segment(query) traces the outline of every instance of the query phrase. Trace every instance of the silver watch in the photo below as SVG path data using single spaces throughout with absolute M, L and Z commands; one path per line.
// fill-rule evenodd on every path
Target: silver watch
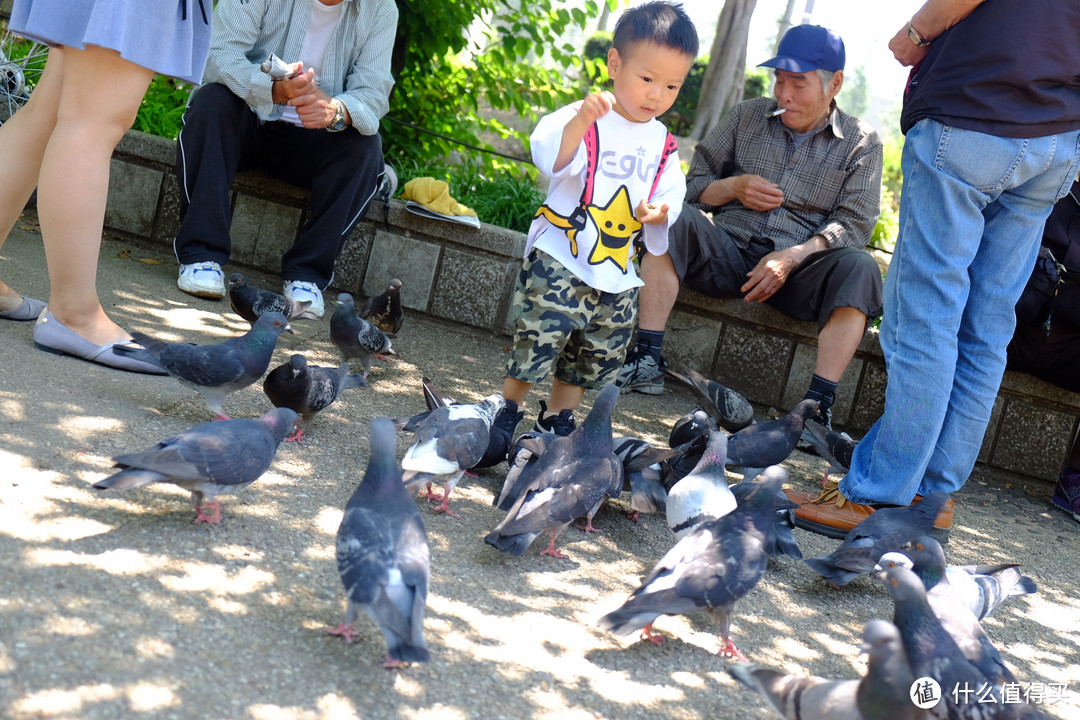
M 344 104 L 339 100 L 335 98 L 332 101 L 336 108 L 336 113 L 333 120 L 326 129 L 330 132 L 339 132 L 343 130 L 347 127 L 346 122 L 346 110 Z

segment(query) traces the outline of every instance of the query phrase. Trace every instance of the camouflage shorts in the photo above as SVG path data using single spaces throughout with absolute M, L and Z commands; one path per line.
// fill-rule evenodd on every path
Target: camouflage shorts
M 552 372 L 560 382 L 589 389 L 597 389 L 612 381 L 623 362 L 636 319 L 637 288 L 617 294 L 602 293 L 583 282 L 556 260 L 535 249 L 526 259 L 519 274 L 513 295 L 511 311 L 514 315 L 514 342 L 507 368 L 507 377 L 535 384 Z

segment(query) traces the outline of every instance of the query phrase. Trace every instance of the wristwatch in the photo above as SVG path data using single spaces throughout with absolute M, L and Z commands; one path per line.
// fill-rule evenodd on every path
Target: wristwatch
M 339 132 L 343 130 L 347 127 L 346 122 L 346 110 L 344 104 L 335 97 L 331 102 L 336 106 L 336 113 L 333 120 L 326 129 L 330 132 Z
M 907 28 L 907 33 L 910 40 L 918 47 L 925 47 L 931 45 L 930 41 L 925 40 L 918 31 L 914 27 L 910 21 Z

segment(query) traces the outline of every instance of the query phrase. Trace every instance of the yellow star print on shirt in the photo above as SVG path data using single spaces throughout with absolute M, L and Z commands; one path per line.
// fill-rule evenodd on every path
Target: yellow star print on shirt
M 595 265 L 609 259 L 626 273 L 631 254 L 629 246 L 632 238 L 644 227 L 635 217 L 630 203 L 628 189 L 623 185 L 604 208 L 593 205 L 587 206 L 587 210 L 597 229 L 597 241 L 588 259 L 589 263 Z

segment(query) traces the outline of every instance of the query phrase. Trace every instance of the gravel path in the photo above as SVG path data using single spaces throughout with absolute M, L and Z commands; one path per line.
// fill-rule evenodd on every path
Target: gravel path
M 463 480 L 450 501 L 460 520 L 434 514 L 419 500 L 431 542 L 433 573 L 425 629 L 433 661 L 392 673 L 381 668 L 384 644 L 373 623 L 362 617 L 359 640 L 350 645 L 322 631 L 343 618 L 345 603 L 334 560 L 334 537 L 344 504 L 364 471 L 370 417 L 406 415 L 424 409 L 418 379 L 425 373 L 451 396 L 472 402 L 500 388 L 507 340 L 410 315 L 395 347 L 401 356 L 374 367 L 369 388 L 353 389 L 317 419 L 303 444 L 283 444 L 270 471 L 241 495 L 223 498 L 221 526 L 195 525 L 187 494 L 172 485 L 104 493 L 89 486 L 109 473 L 111 456 L 145 447 L 211 418 L 200 397 L 171 379 L 126 374 L 35 351 L 29 324 L 0 324 L 0 719 L 175 718 L 269 720 L 375 718 L 560 718 L 770 718 L 761 700 L 731 680 L 717 651 L 716 629 L 707 615 L 661 618 L 656 629 L 669 637 L 661 647 L 597 630 L 596 619 L 619 604 L 673 542 L 661 516 L 626 520 L 627 496 L 605 506 L 594 520 L 603 533 L 588 536 L 571 528 L 560 542 L 566 561 L 538 556 L 540 541 L 520 559 L 502 555 L 481 541 L 503 516 L 490 505 L 506 466 Z M 958 496 L 949 562 L 1020 560 L 1041 591 L 1003 606 L 984 626 L 1022 681 L 1066 684 L 1067 697 L 1045 707 L 1055 719 L 1080 720 L 1080 581 L 1077 524 L 1047 505 L 1051 487 L 1041 481 L 978 472 Z M 803 562 L 777 559 L 736 615 L 732 637 L 744 652 L 763 665 L 835 677 L 857 677 L 865 668 L 856 648 L 863 623 L 892 613 L 886 592 L 865 576 L 839 592 L 828 589 Z M 175 261 L 166 253 L 108 239 L 102 253 L 100 292 L 123 325 L 169 339 L 209 343 L 247 328 L 224 304 L 189 298 L 175 289 Z M 615 412 L 616 430 L 664 443 L 671 423 L 694 405 L 690 393 L 671 386 L 662 396 L 623 395 Z M 48 295 L 39 235 L 28 217 L 0 253 L 0 276 L 30 295 Z M 297 336 L 282 336 L 274 366 L 301 349 L 316 363 L 336 363 L 325 320 L 296 322 Z M 254 416 L 270 408 L 259 387 L 231 395 L 224 407 L 233 416 Z M 794 486 L 810 490 L 824 463 L 797 452 L 788 462 Z M 831 552 L 837 542 L 799 530 L 796 537 L 807 557 Z M 251 272 L 251 282 L 271 287 L 271 278 Z M 528 415 L 548 388 L 534 390 Z

